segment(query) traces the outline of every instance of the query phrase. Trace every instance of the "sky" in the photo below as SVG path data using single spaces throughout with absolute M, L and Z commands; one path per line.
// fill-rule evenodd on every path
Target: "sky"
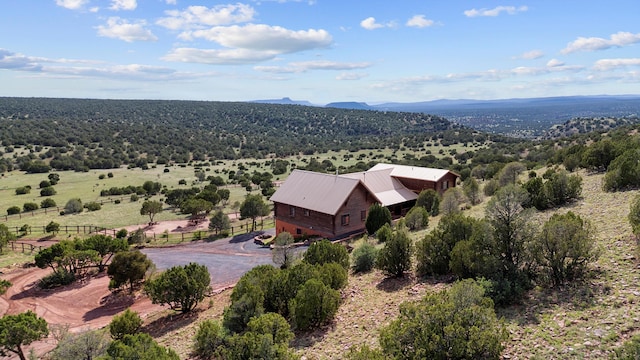
M 353 101 L 370 103 L 427 101 L 441 99 L 497 99 L 581 95 L 601 95 L 640 94 L 640 0 L 571 0 L 478 1 L 456 0 L 246 0 L 237 2 L 199 0 L 4 0 L 0 1 L 0 96 L 129 99 L 156 99 L 238 101 L 290 98 L 322 105 L 330 102 Z

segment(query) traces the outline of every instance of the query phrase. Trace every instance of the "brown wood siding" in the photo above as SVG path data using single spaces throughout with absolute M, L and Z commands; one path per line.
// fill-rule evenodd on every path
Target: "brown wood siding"
M 359 184 L 350 195 L 347 202 L 346 200 L 345 202 L 336 215 L 335 220 L 335 231 L 336 237 L 346 234 L 362 230 L 365 228 L 365 222 L 361 218 L 361 211 L 365 210 L 366 211 L 374 202 L 373 196 L 367 195 L 369 194 L 365 187 L 361 184 Z M 349 225 L 342 225 L 342 217 L 345 215 L 349 215 Z
M 333 226 L 332 216 L 314 211 L 308 209 L 308 216 L 304 214 L 306 209 L 295 207 L 295 212 L 294 216 L 290 216 L 290 205 L 281 203 L 275 203 L 276 231 L 277 234 L 283 232 L 283 226 L 284 230 L 290 233 L 295 237 L 303 235 L 310 235 L 317 234 L 322 236 L 335 237 Z M 301 229 L 302 234 L 297 234 L 296 228 Z M 278 227 L 278 222 L 283 223 Z
M 432 181 L 421 180 L 415 179 L 401 178 L 397 178 L 404 186 L 416 193 L 419 193 L 424 190 L 429 189 L 436 189 L 436 183 Z
M 451 188 L 456 186 L 457 177 L 454 173 L 449 172 L 438 181 L 437 186 L 437 191 L 441 194 L 442 194 L 449 188 Z M 444 187 L 443 184 L 447 184 Z

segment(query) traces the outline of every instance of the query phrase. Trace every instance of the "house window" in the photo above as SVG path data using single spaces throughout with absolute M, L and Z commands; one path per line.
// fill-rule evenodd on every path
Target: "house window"
M 366 215 L 367 211 L 366 210 L 362 210 L 360 213 L 361 217 L 361 221 L 365 221 L 366 219 Z
M 350 214 L 345 214 L 341 216 L 341 224 L 342 226 L 346 226 L 349 225 L 350 221 Z
M 291 206 L 289 208 L 289 216 L 294 217 L 295 217 L 295 207 Z
M 302 230 L 300 228 L 296 228 L 296 235 L 302 235 Z
M 310 216 L 310 211 L 308 209 L 304 209 L 304 216 L 308 216 L 306 217 Z
M 443 189 L 443 190 L 448 188 L 448 180 L 447 180 L 441 183 L 441 189 Z

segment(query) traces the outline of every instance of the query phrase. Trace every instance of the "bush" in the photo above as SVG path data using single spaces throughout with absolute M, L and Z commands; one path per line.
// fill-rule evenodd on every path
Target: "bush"
M 500 187 L 500 186 L 497 180 L 493 179 L 491 179 L 485 183 L 483 190 L 485 196 L 493 196 L 495 193 Z
M 304 330 L 320 325 L 326 321 L 333 318 L 339 307 L 341 297 L 339 292 L 330 288 L 317 279 L 310 279 L 298 290 L 295 297 L 289 304 L 289 310 L 295 329 Z
M 97 211 L 101 209 L 101 204 L 96 202 L 90 202 L 84 205 L 84 207 L 89 211 Z
M 418 196 L 416 202 L 416 206 L 422 207 L 429 212 L 432 216 L 436 216 L 439 212 L 439 208 L 440 198 L 437 192 L 433 189 L 429 189 L 427 190 L 423 190 Z
M 392 220 L 392 217 L 389 209 L 379 204 L 373 204 L 368 210 L 365 225 L 367 232 L 371 235 L 376 233 L 376 231 L 386 224 L 391 224 Z
M 225 335 L 223 327 L 218 322 L 208 319 L 201 322 L 198 327 L 194 338 L 193 349 L 194 354 L 198 356 L 198 358 L 205 359 L 211 359 L 218 355 L 224 345 L 224 341 Z
M 49 289 L 73 283 L 75 280 L 75 275 L 63 268 L 59 268 L 54 272 L 50 274 L 43 277 L 38 283 L 39 287 L 43 289 Z
M 51 186 L 48 187 L 42 188 L 40 191 L 40 196 L 52 196 L 57 194 L 56 190 Z
M 315 242 L 309 246 L 304 255 L 304 261 L 310 264 L 316 264 L 320 265 L 331 262 L 337 263 L 347 270 L 349 267 L 349 255 L 345 246 L 338 243 L 334 244 L 324 238 L 323 240 Z
M 384 272 L 387 276 L 402 277 L 407 270 L 408 272 L 411 268 L 413 249 L 413 244 L 405 229 L 401 229 L 395 231 L 390 239 L 386 241 L 384 246 L 379 252 L 376 261 L 376 267 Z
M 13 215 L 21 213 L 21 208 L 18 206 L 12 206 L 7 209 L 7 214 L 9 215 Z
M 139 200 L 139 196 L 136 194 L 132 194 L 130 197 L 130 201 L 133 202 L 137 202 Z
M 29 194 L 31 190 L 31 187 L 29 186 L 22 186 L 24 187 L 19 187 L 15 189 L 15 193 L 16 195 L 20 195 Z
M 381 330 L 379 341 L 384 354 L 391 358 L 412 359 L 416 358 L 433 359 L 499 359 L 504 347 L 504 343 L 508 338 L 508 333 L 503 322 L 499 321 L 495 313 L 492 300 L 484 296 L 484 288 L 471 279 L 455 283 L 451 289 L 428 295 L 418 302 L 401 304 L 399 317 Z
M 98 178 L 100 180 L 102 180 L 106 178 L 106 175 L 104 174 L 100 174 Z
M 23 204 L 23 211 L 25 212 L 29 212 L 37 210 L 39 207 L 40 206 L 36 203 L 30 202 Z
M 46 225 L 45 230 L 48 233 L 54 233 L 54 234 L 58 232 L 60 228 L 60 225 L 57 223 L 52 221 Z
M 113 339 L 117 340 L 121 340 L 126 335 L 132 335 L 136 334 L 139 330 L 143 323 L 143 322 L 139 315 L 135 312 L 128 309 L 122 313 L 113 317 L 113 318 L 109 325 L 109 331 Z
M 353 251 L 352 256 L 353 262 L 352 268 L 355 273 L 367 272 L 374 268 L 377 255 L 378 251 L 374 246 L 368 243 L 364 243 Z
M 121 229 L 116 232 L 115 237 L 118 239 L 123 239 L 127 237 L 128 231 L 125 229 Z
M 167 304 L 171 309 L 180 311 L 184 313 L 191 311 L 203 300 L 206 294 L 210 289 L 210 275 L 207 267 L 193 262 L 183 266 L 175 266 L 170 268 L 161 274 L 157 278 L 147 281 L 144 287 L 144 291 L 151 298 L 152 303 Z
M 415 206 L 406 214 L 405 219 L 405 223 L 408 228 L 412 231 L 421 230 L 427 227 L 429 219 L 429 214 L 425 208 L 421 207 Z
M 47 180 L 44 180 L 39 183 L 39 188 L 41 189 L 46 188 L 51 186 L 51 182 Z
M 78 198 L 74 198 L 76 199 L 70 199 L 66 204 L 64 209 L 65 213 L 66 214 L 70 214 L 81 213 L 83 210 L 83 206 L 82 201 Z
M 42 200 L 40 206 L 42 208 L 47 208 L 56 207 L 57 205 L 55 201 L 51 198 L 46 198 Z
M 636 335 L 627 341 L 618 348 L 614 350 L 615 354 L 611 356 L 611 359 L 630 360 L 635 360 L 640 358 L 640 335 Z

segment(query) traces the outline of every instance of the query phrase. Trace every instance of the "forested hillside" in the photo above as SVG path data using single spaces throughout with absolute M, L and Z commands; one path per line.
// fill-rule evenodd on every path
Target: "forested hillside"
M 455 141 L 485 141 L 481 134 L 454 124 L 440 117 L 415 113 L 368 111 L 271 104 L 216 102 L 23 98 L 0 98 L 0 142 L 8 153 L 15 146 L 33 145 L 38 152 L 45 150 L 39 157 L 58 169 L 109 168 L 130 164 L 158 163 L 198 161 L 216 159 L 261 158 L 273 154 L 279 157 L 305 152 L 309 153 L 345 149 L 351 150 L 385 148 L 398 149 L 401 145 L 412 144 L 420 147 L 431 138 L 453 138 L 452 133 L 456 134 Z M 15 166 L 27 160 L 38 160 L 32 159 L 16 159 Z

